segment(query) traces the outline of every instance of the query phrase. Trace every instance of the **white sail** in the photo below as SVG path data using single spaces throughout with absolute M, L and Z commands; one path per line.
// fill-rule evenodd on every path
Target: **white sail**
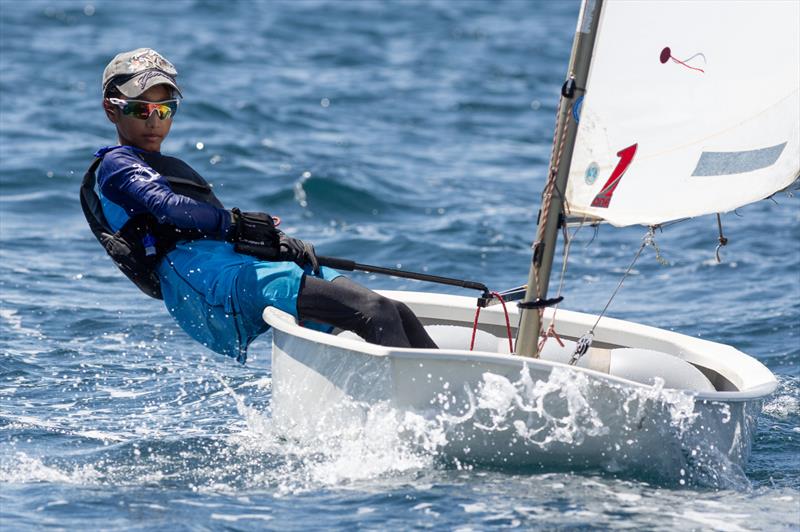
M 764 198 L 790 185 L 800 172 L 800 1 L 680 2 L 670 1 L 622 2 L 610 0 L 603 5 L 585 96 L 576 106 L 579 125 L 567 186 L 567 213 L 603 219 L 615 225 L 648 224 L 730 210 Z

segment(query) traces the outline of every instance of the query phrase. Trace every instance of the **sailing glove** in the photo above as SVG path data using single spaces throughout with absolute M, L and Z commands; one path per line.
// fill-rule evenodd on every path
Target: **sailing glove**
M 321 269 L 312 244 L 295 238 L 290 237 L 279 231 L 280 235 L 279 240 L 279 251 L 278 260 L 285 261 L 292 261 L 302 267 L 307 264 L 310 264 L 314 273 L 318 275 Z

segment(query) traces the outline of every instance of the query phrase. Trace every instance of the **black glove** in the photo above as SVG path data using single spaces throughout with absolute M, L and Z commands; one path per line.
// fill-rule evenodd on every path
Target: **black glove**
M 233 249 L 237 252 L 250 255 L 265 260 L 279 260 L 280 244 L 280 237 L 282 233 L 275 228 L 275 224 L 272 217 L 266 213 L 252 212 L 243 213 L 237 208 L 231 209 L 232 225 L 226 240 L 235 244 Z
M 314 273 L 318 274 L 321 269 L 312 244 L 301 240 L 290 237 L 279 231 L 279 251 L 277 260 L 284 261 L 292 261 L 302 267 L 306 264 L 310 264 Z

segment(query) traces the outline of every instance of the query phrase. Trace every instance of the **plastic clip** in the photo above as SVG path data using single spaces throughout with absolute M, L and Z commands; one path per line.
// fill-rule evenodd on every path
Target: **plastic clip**
M 566 98 L 571 99 L 573 98 L 575 93 L 576 87 L 576 83 L 574 77 L 569 77 L 564 83 L 561 90 L 561 95 Z

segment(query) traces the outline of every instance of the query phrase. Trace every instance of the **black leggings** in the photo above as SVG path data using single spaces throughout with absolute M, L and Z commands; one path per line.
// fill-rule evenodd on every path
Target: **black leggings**
M 298 295 L 297 306 L 299 318 L 323 323 L 354 332 L 370 343 L 393 347 L 438 348 L 413 312 L 403 303 L 386 298 L 344 277 L 339 277 L 330 282 L 310 276 L 305 276 Z

